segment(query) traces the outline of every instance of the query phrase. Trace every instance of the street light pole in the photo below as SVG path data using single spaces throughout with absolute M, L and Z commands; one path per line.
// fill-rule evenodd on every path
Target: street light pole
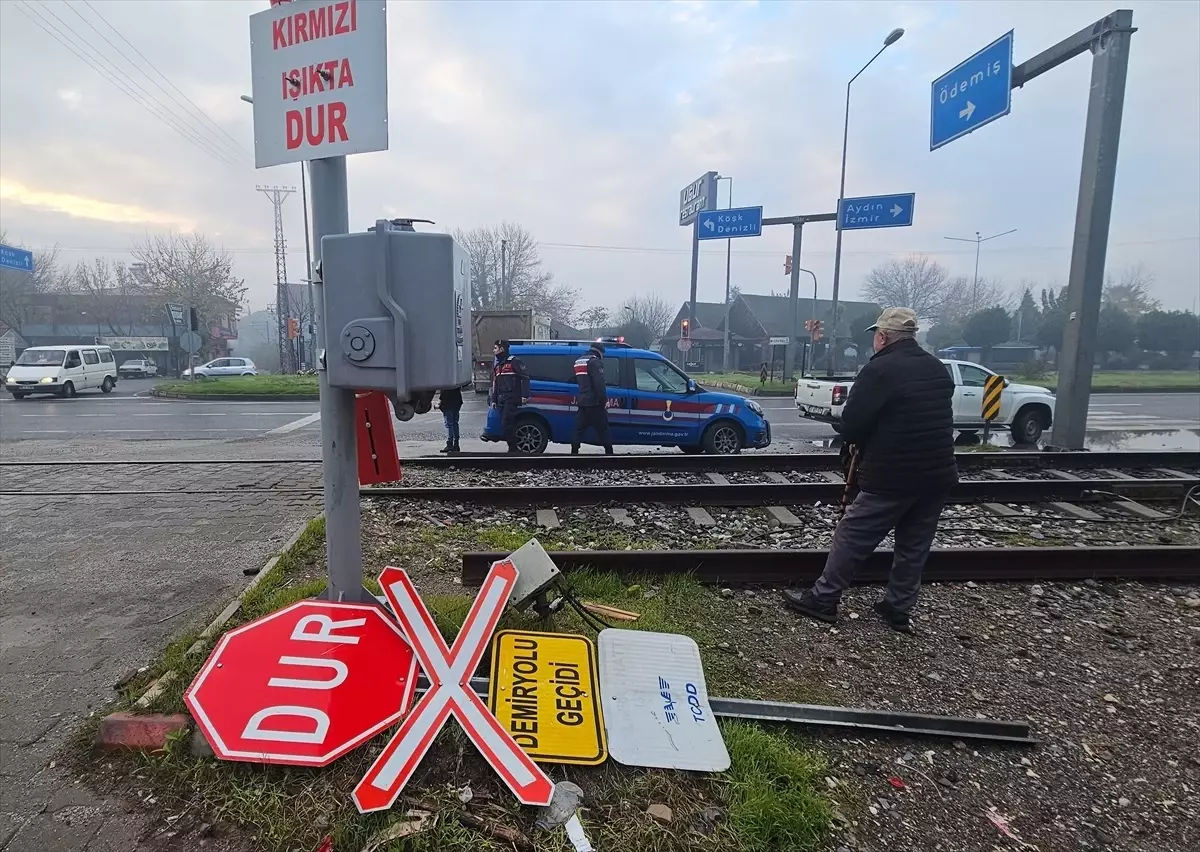
M 837 337 L 841 250 L 842 244 L 841 211 L 844 197 L 848 141 L 848 125 L 851 85 L 875 60 L 885 50 L 901 38 L 905 32 L 901 27 L 891 31 L 885 39 L 883 46 L 877 52 L 847 83 L 846 90 L 841 168 L 837 210 L 838 217 L 836 233 L 832 292 L 830 357 L 828 364 L 828 375 L 833 376 L 837 367 Z
M 727 255 L 724 310 L 723 333 L 723 372 L 730 372 L 731 349 L 730 322 L 731 270 L 731 239 L 727 239 Z M 718 176 L 717 181 L 725 180 L 729 182 L 729 195 L 727 209 L 732 208 L 732 193 L 733 177 Z
M 975 232 L 975 238 L 943 237 L 949 240 L 968 242 L 972 242 L 976 245 L 975 260 L 975 265 L 972 296 L 972 313 L 976 313 L 977 307 L 978 283 L 979 277 L 980 243 L 1013 233 L 1018 229 L 1014 229 L 993 235 L 986 238 L 981 238 L 979 230 Z

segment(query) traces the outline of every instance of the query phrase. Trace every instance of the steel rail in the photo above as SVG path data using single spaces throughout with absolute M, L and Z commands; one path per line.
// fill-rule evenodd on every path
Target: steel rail
M 1078 581 L 1086 579 L 1171 580 L 1200 580 L 1200 546 L 1136 546 L 1130 547 L 961 548 L 930 551 L 923 577 L 924 582 L 993 582 Z M 548 555 L 563 572 L 587 568 L 627 575 L 665 575 L 689 573 L 704 584 L 804 584 L 813 582 L 824 568 L 828 550 L 752 550 L 590 551 L 554 551 Z M 479 552 L 462 554 L 462 584 L 479 586 L 493 562 L 507 557 L 507 553 Z M 859 569 L 857 583 L 874 584 L 886 581 L 892 567 L 892 551 L 875 551 Z
M 418 468 L 489 471 L 582 470 L 642 470 L 660 472 L 740 472 L 841 470 L 841 464 L 837 453 L 755 453 L 730 455 L 697 455 L 632 453 L 609 456 L 592 454 L 577 455 L 549 454 L 534 456 L 499 454 L 462 454 L 451 456 L 424 456 L 402 459 L 402 466 Z M 959 469 L 1018 468 L 1073 470 L 1105 468 L 1166 468 L 1185 469 L 1200 467 L 1200 453 L 1185 451 L 1039 452 L 1005 451 L 992 453 L 962 452 L 956 454 Z M 0 467 L 125 466 L 134 465 L 234 465 L 321 464 L 321 459 L 251 459 L 206 459 L 22 460 L 0 460 Z
M 743 699 L 709 696 L 709 705 L 715 716 L 765 722 L 839 728 L 903 736 L 946 737 L 1012 745 L 1031 746 L 1039 744 L 1032 736 L 1028 722 L 1017 720 L 1011 721 L 831 706 L 798 704 L 765 700 Z M 473 692 L 486 702 L 489 696 L 490 683 L 487 677 L 471 677 L 469 685 Z M 418 695 L 428 691 L 429 681 L 421 674 L 415 687 Z
M 673 505 L 738 506 L 791 505 L 841 500 L 845 485 L 840 482 L 797 483 L 600 485 L 493 486 L 361 487 L 361 497 L 478 504 L 499 507 L 572 507 L 601 505 L 611 502 L 626 504 L 651 503 Z M 951 492 L 950 503 L 1080 501 L 1101 498 L 1093 492 L 1110 492 L 1134 499 L 1181 499 L 1190 488 L 1200 486 L 1200 477 L 1164 479 L 988 480 L 960 481 Z

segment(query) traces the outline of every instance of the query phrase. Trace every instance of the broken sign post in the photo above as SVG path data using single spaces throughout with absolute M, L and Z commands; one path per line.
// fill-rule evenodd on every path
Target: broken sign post
M 405 571 L 389 566 L 381 573 L 380 584 L 414 649 L 431 686 L 354 790 L 353 799 L 360 813 L 384 810 L 392 806 L 450 715 L 459 720 L 464 731 L 522 804 L 547 806 L 553 795 L 553 782 L 519 747 L 470 686 L 470 680 L 487 647 L 519 573 L 511 560 L 494 563 L 476 598 L 452 647 L 448 648 L 431 615 Z

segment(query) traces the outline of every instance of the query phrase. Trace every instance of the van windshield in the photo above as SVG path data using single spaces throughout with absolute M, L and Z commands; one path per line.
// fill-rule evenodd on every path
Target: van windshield
M 26 348 L 15 362 L 16 365 L 25 366 L 62 366 L 66 355 L 66 350 L 57 349 L 35 350 Z

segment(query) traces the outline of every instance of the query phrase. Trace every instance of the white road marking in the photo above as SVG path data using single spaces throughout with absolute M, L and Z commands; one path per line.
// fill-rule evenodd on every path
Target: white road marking
M 245 428 L 211 428 L 199 429 L 193 428 L 171 429 L 103 429 L 81 430 L 22 430 L 18 434 L 67 434 L 86 435 L 109 434 L 140 433 L 166 435 L 172 433 L 199 433 L 260 432 L 258 428 L 243 427 Z
M 286 434 L 302 428 L 320 419 L 320 413 L 317 412 L 270 430 L 264 434 L 271 435 Z

